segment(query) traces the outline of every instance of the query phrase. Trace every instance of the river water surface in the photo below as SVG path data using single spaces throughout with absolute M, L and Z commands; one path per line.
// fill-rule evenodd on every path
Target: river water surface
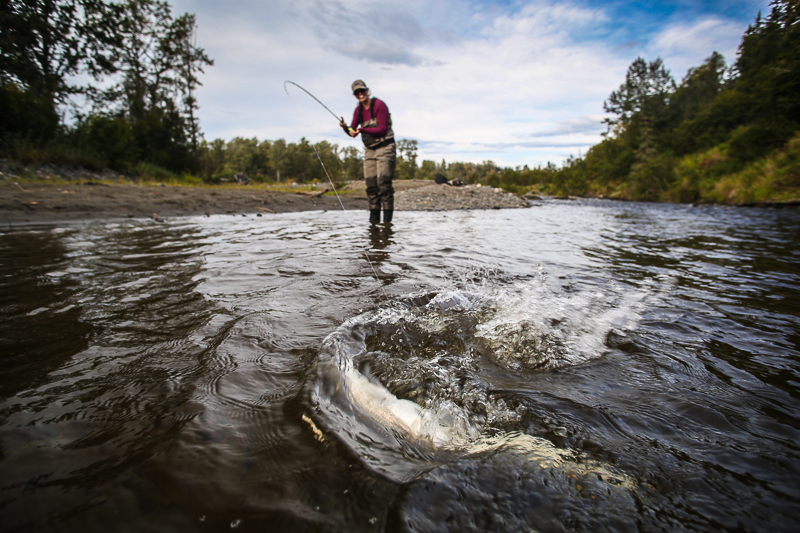
M 176 218 L 161 224 L 148 220 L 5 228 L 0 242 L 0 530 L 13 531 L 796 531 L 800 505 L 800 219 L 799 211 L 581 201 L 545 201 L 526 209 L 435 213 L 398 212 L 393 226 L 367 226 L 364 212 L 320 212 L 251 217 Z

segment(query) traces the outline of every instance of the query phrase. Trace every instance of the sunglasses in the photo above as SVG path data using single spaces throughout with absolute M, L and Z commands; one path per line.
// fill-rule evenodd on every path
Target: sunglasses
M 367 93 L 365 92 L 367 91 L 363 89 L 359 89 L 355 91 L 354 90 L 354 95 L 359 95 Z

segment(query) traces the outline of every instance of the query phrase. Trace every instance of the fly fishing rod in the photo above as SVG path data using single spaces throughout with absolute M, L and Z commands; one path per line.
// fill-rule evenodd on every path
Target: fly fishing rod
M 304 88 L 298 84 L 287 79 L 284 83 L 284 87 L 287 95 L 291 99 L 288 89 L 287 84 L 291 84 L 302 90 L 317 102 L 329 112 L 335 118 L 340 121 L 340 124 L 345 122 L 343 117 L 338 117 L 323 103 L 312 94 Z M 354 132 L 355 130 L 351 127 L 347 126 L 346 129 L 349 132 Z
M 331 187 L 343 211 L 347 212 L 330 175 L 327 170 L 323 161 L 317 150 L 315 145 L 312 143 L 311 145 L 327 177 Z M 288 90 L 287 84 L 291 84 L 297 87 L 310 96 L 327 110 L 329 113 L 342 122 L 344 122 L 343 117 L 338 117 L 324 104 L 312 94 L 299 85 L 291 81 L 288 80 L 284 82 L 284 87 L 287 95 L 294 106 L 294 103 Z M 361 247 L 364 255 L 372 270 L 376 281 L 380 280 L 374 265 L 370 259 L 365 247 Z M 381 290 L 385 297 L 388 301 L 388 297 L 385 292 L 381 284 Z M 295 106 L 295 112 L 298 112 L 296 105 Z M 347 130 L 354 131 L 351 127 Z
M 307 94 L 322 106 L 341 123 L 345 123 L 343 117 L 338 117 L 324 104 L 311 93 L 299 85 L 287 79 L 284 83 L 284 88 L 289 99 L 294 103 L 288 90 L 287 84 L 292 84 Z M 330 175 L 327 170 L 323 161 L 317 150 L 313 142 L 311 145 L 323 169 L 335 195 L 340 204 L 342 211 L 347 212 Z M 380 278 L 374 264 L 370 259 L 366 247 L 362 245 L 362 251 L 367 262 L 369 264 L 375 279 L 380 285 L 379 286 L 385 300 L 389 301 L 388 296 L 382 284 L 380 284 Z M 413 356 L 414 350 L 413 345 L 407 332 L 401 322 L 401 329 L 405 336 Z M 352 132 L 356 131 L 347 126 L 346 131 Z M 296 105 L 295 112 L 299 114 Z

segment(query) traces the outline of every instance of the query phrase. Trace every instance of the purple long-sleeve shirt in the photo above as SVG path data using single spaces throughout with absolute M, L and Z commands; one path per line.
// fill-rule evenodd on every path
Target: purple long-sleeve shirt
M 387 131 L 389 127 L 389 113 L 388 106 L 381 100 L 375 98 L 375 102 L 371 105 L 369 110 L 364 109 L 362 119 L 365 123 L 372 117 L 376 117 L 378 123 L 377 127 L 369 128 L 362 128 L 361 131 L 366 133 L 375 137 L 382 137 Z M 354 130 L 359 125 L 358 118 L 360 103 L 355 110 L 351 125 Z

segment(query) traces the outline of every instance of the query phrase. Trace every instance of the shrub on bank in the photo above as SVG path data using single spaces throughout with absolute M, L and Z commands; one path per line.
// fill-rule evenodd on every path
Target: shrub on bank
M 711 186 L 706 196 L 707 200 L 713 202 L 741 204 L 772 202 L 787 202 L 800 201 L 800 133 L 797 133 L 787 144 L 783 149 L 774 152 L 767 157 L 756 161 L 748 165 L 741 171 L 722 177 Z

